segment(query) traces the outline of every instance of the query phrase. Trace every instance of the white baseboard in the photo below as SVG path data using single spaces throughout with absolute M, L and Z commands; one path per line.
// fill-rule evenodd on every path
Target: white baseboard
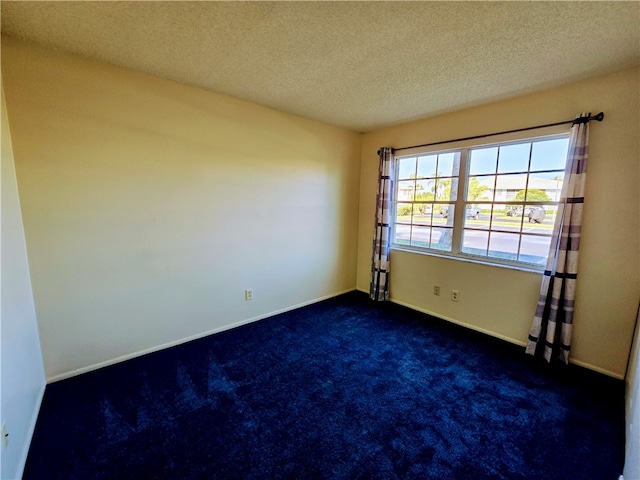
M 460 321 L 456 319 L 439 314 L 420 307 L 418 307 L 392 298 L 391 302 L 429 315 L 455 324 L 481 333 L 524 347 L 526 346 L 526 342 L 511 338 L 486 329 L 485 329 Z
M 391 298 L 391 302 L 432 316 L 482 333 L 524 347 L 526 346 L 526 342 L 508 337 L 489 330 L 478 327 L 425 309 Z M 578 366 L 606 375 L 617 379 L 624 380 L 624 375 L 617 373 L 577 359 L 570 358 L 569 362 Z M 358 289 L 358 290 L 368 294 L 368 291 Z
M 624 380 L 624 375 L 613 372 L 608 370 L 589 363 L 574 359 L 573 360 L 570 356 L 569 361 L 571 363 L 590 370 L 621 380 Z
M 17 474 L 16 478 L 20 479 L 23 475 L 31 443 L 35 429 L 41 406 L 45 391 L 46 384 L 43 384 L 40 389 L 36 398 L 36 401 L 29 425 L 26 438 L 27 440 L 23 447 L 21 455 L 19 460 Z
M 144 355 L 182 344 L 224 331 L 229 330 L 270 317 L 329 299 L 355 290 L 355 288 L 351 288 L 345 290 L 270 312 L 263 314 L 210 330 L 183 338 L 175 341 L 169 342 L 125 355 L 112 359 L 94 364 L 71 371 L 55 375 L 47 378 L 47 384 L 52 383 L 112 365 Z

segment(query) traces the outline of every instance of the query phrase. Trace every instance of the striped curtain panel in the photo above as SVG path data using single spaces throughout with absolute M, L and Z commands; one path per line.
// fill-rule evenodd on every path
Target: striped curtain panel
M 388 146 L 379 150 L 380 157 L 378 187 L 376 202 L 376 213 L 373 243 L 370 285 L 370 298 L 375 301 L 389 301 L 389 249 L 391 238 L 391 224 L 394 165 L 394 150 Z
M 548 363 L 552 358 L 558 358 L 567 365 L 570 352 L 578 262 L 578 252 L 580 242 L 588 150 L 589 118 L 590 114 L 582 114 L 575 119 L 571 130 L 563 188 L 554 228 L 554 233 L 542 282 L 538 303 L 525 352 L 532 355 L 542 355 Z

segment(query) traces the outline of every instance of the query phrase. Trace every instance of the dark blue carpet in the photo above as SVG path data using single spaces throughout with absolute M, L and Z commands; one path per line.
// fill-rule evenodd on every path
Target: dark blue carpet
M 624 440 L 624 383 L 575 367 L 548 370 L 524 355 L 522 349 L 395 305 L 377 305 L 356 292 L 47 386 L 25 470 L 24 479 L 359 479 L 546 479 L 615 480 L 622 471 Z

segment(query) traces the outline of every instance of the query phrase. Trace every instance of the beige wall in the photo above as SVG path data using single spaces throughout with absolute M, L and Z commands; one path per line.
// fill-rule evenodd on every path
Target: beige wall
M 0 423 L 5 426 L 9 441 L 7 447 L 0 447 L 0 478 L 5 479 L 21 478 L 45 385 L 44 372 L 31 284 L 19 197 L 17 187 L 10 131 L 5 102 L 4 90 L 2 87 L 1 113 L 0 226 L 0 306 L 0 363 L 1 367 L 0 396 Z
M 358 134 L 191 87 L 2 38 L 2 64 L 35 298 L 47 378 L 51 380 L 145 351 L 355 288 L 360 140 Z M 254 300 L 244 301 L 244 288 L 253 288 Z
M 374 210 L 377 169 L 376 150 L 382 146 L 408 146 L 548 123 L 572 118 L 582 111 L 605 112 L 605 122 L 591 124 L 589 161 L 573 343 L 572 361 L 620 378 L 624 375 L 640 288 L 639 271 L 639 144 L 639 70 L 634 69 L 542 92 L 364 134 L 362 144 L 359 235 L 358 252 L 358 289 L 368 290 L 371 235 Z M 520 344 L 526 341 L 539 290 L 540 276 L 536 274 L 398 251 L 391 254 L 391 296 L 394 300 Z M 460 303 L 450 302 L 448 291 L 452 288 L 461 290 Z M 443 295 L 437 298 L 431 294 L 434 283 L 442 287 Z

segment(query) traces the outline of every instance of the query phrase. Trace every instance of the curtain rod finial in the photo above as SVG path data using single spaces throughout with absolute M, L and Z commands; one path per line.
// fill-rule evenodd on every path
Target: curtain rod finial
M 604 117 L 604 112 L 601 112 L 599 113 L 592 118 L 596 120 L 599 122 L 603 121 Z

